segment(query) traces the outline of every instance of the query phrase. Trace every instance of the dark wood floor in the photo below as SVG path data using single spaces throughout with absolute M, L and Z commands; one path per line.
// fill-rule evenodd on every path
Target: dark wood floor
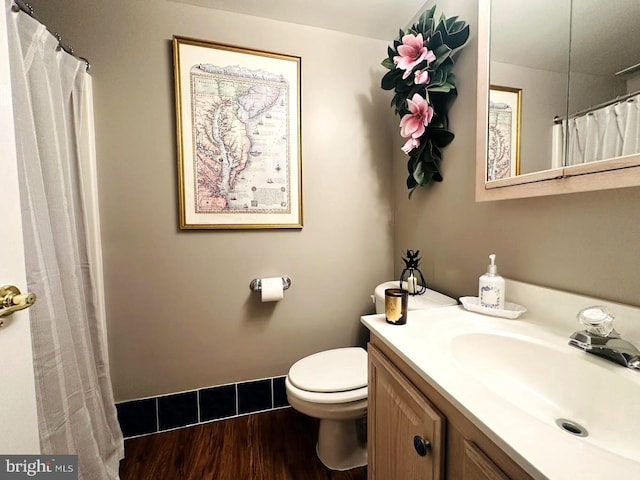
M 288 408 L 279 410 L 210 423 L 133 439 L 125 440 L 125 459 L 121 462 L 120 475 L 121 480 L 323 480 L 367 480 L 366 466 L 345 472 L 335 472 L 324 467 L 317 457 L 315 450 L 318 428 L 318 421 Z

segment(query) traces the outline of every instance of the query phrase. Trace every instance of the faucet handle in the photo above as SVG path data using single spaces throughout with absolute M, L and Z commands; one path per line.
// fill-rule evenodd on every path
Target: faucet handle
M 592 306 L 580 310 L 577 315 L 578 321 L 586 327 L 586 332 L 603 337 L 618 336 L 613 328 L 613 321 L 615 317 L 613 313 L 605 306 Z

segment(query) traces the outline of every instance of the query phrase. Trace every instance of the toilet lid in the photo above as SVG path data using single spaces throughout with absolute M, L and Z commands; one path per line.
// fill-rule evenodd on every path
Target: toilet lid
M 311 355 L 300 360 L 291 367 L 288 376 L 291 383 L 296 387 L 303 390 L 314 392 L 336 392 L 347 391 L 365 387 L 367 383 L 367 352 L 361 347 L 350 347 L 324 351 Z

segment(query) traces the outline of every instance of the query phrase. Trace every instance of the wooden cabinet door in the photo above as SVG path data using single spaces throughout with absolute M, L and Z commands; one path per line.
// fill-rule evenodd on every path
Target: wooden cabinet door
M 472 442 L 465 440 L 464 445 L 463 470 L 463 478 L 466 480 L 510 480 L 495 463 L 487 456 Z
M 442 480 L 444 472 L 444 437 L 445 419 L 421 393 L 373 346 L 369 344 L 368 435 L 368 470 L 369 480 Z

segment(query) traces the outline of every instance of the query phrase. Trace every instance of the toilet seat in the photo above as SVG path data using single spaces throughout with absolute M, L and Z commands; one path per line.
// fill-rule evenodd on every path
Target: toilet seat
M 360 347 L 346 347 L 319 352 L 306 357 L 295 363 L 290 369 L 288 375 L 289 382 L 296 388 L 307 392 L 326 393 L 347 392 L 359 389 L 366 388 L 368 379 L 367 375 L 367 351 Z
M 318 404 L 339 404 L 359 401 L 367 398 L 368 390 L 367 386 L 352 390 L 337 392 L 313 392 L 300 389 L 294 386 L 289 379 L 289 377 L 285 377 L 285 385 L 288 395 L 291 395 L 303 401 Z

